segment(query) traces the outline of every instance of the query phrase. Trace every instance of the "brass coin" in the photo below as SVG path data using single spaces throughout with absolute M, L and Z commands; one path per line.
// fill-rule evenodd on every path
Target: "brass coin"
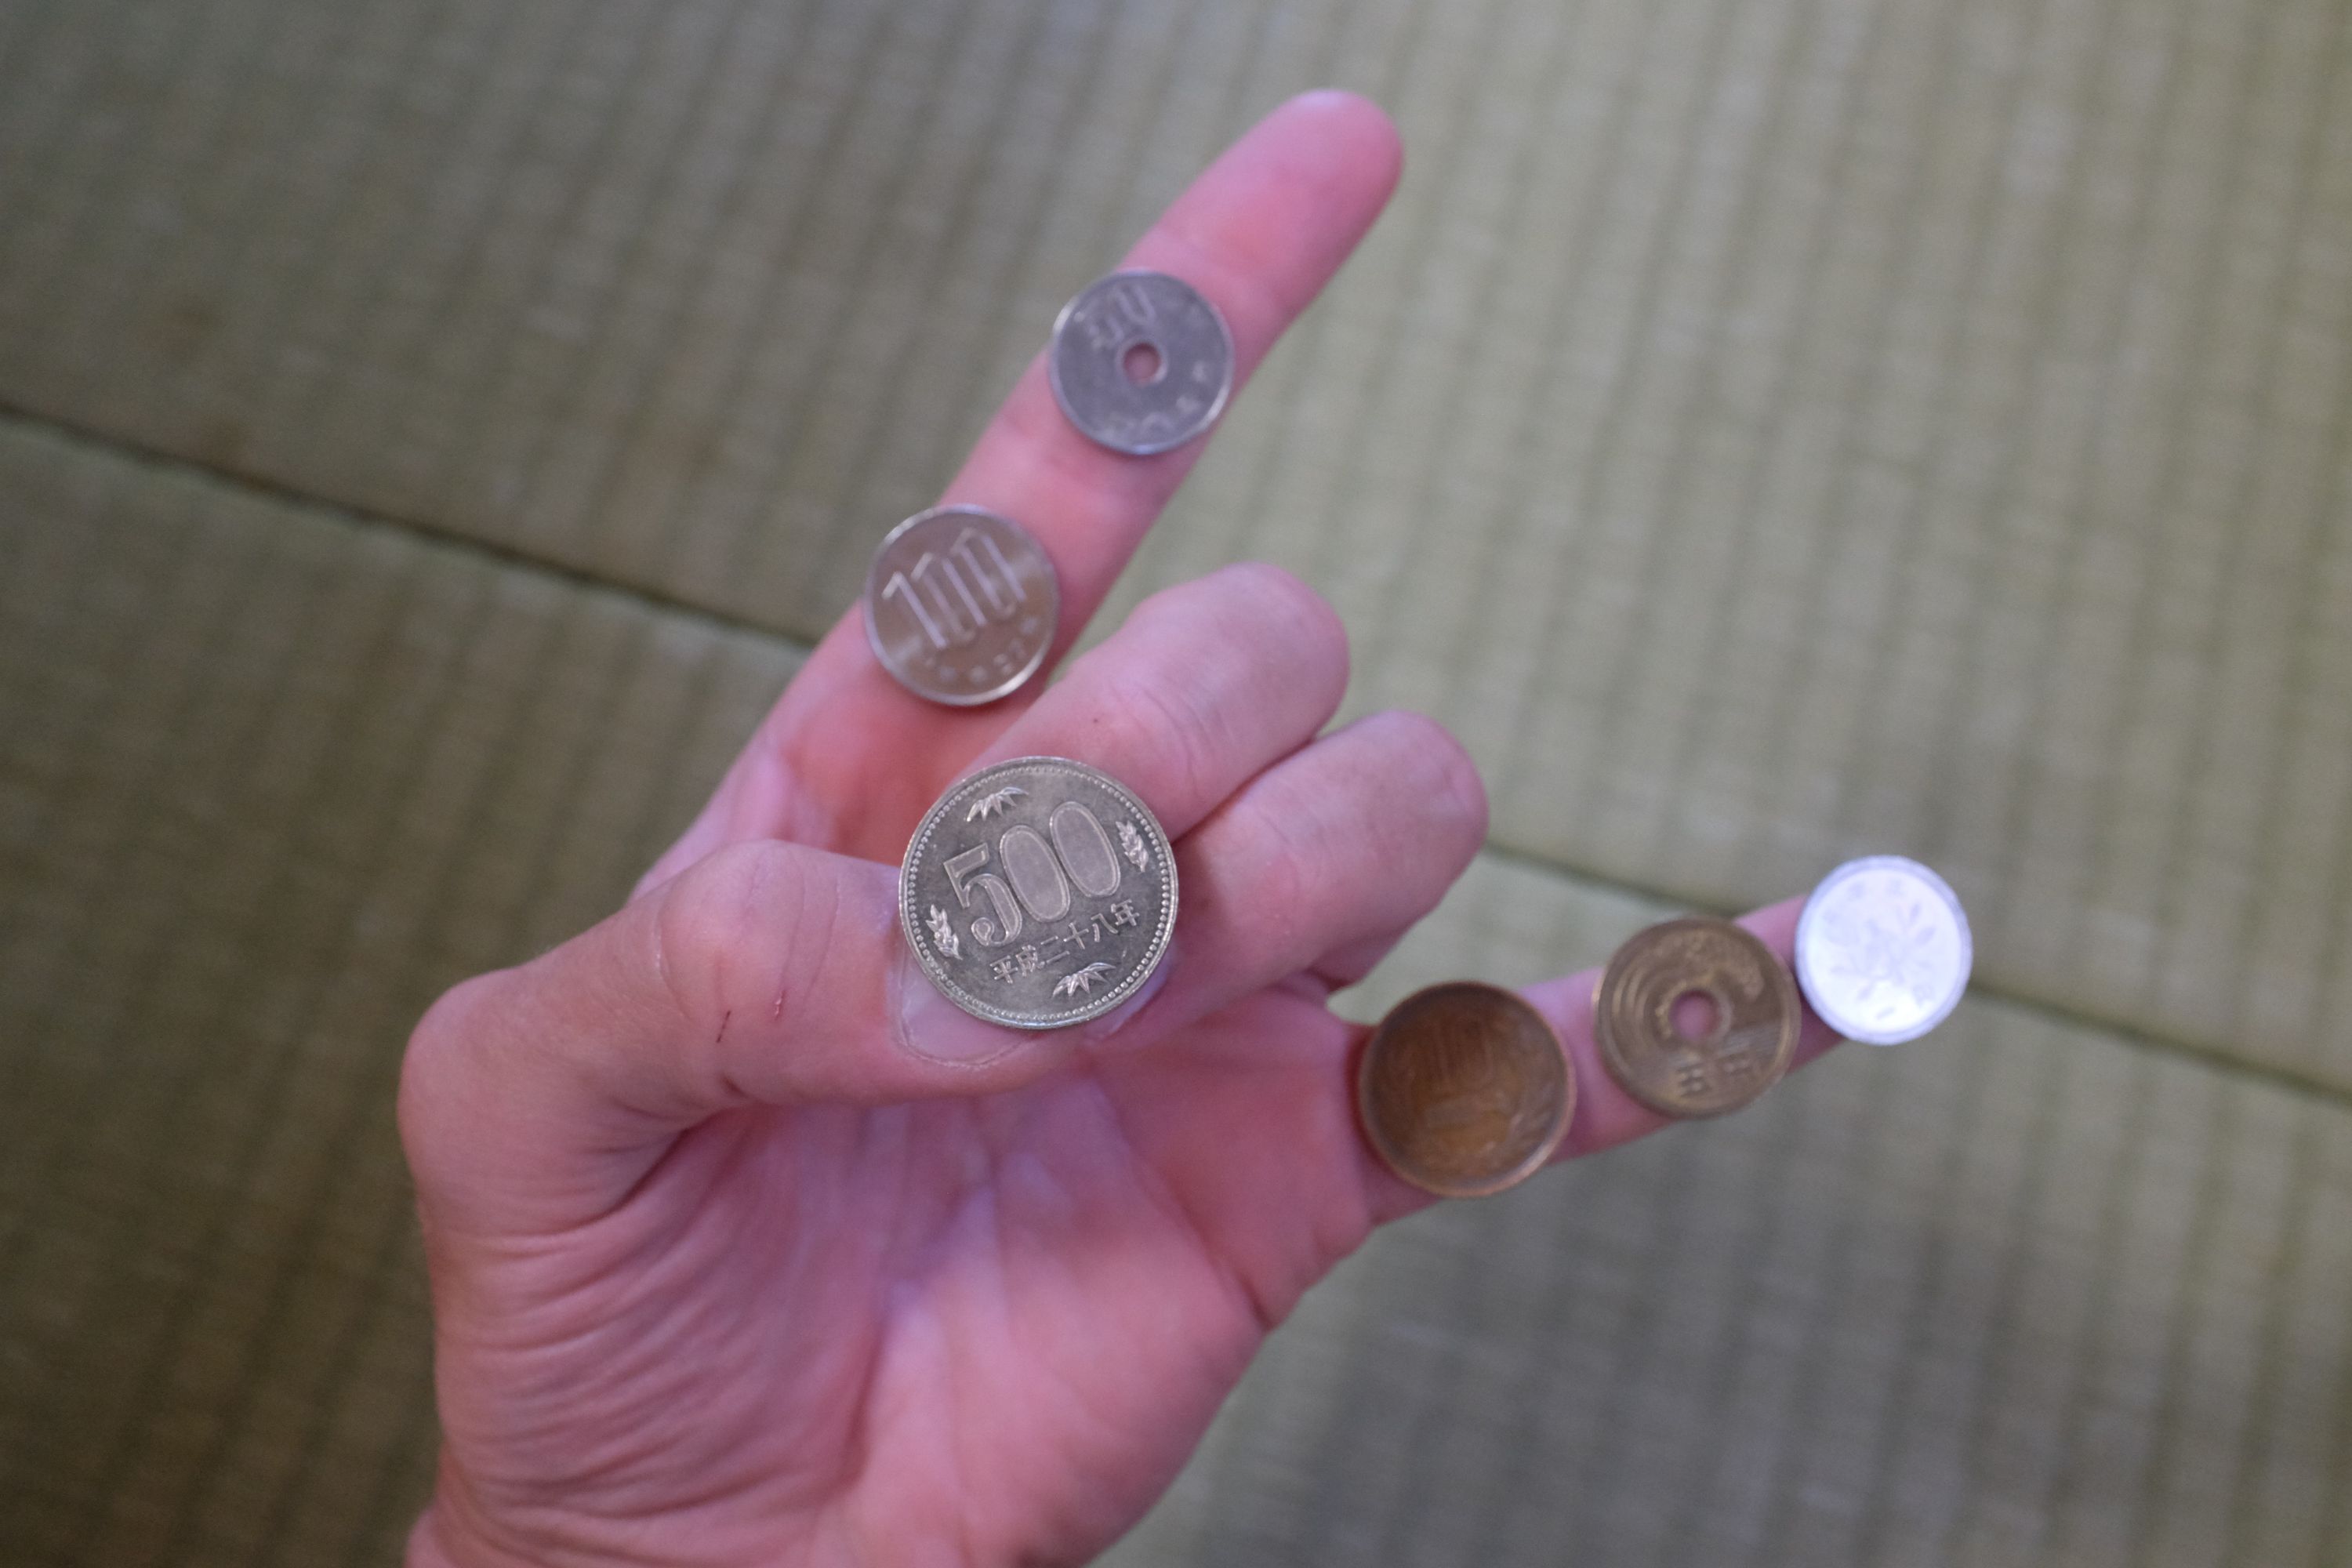
M 1416 1187 L 1443 1197 L 1473 1197 L 1496 1193 L 1520 1183 L 1544 1164 L 1570 1127 L 1576 1089 L 1565 1050 L 1557 1034 L 1535 1009 L 1510 991 L 1475 982 L 1453 982 L 1421 990 L 1390 1010 L 1363 1049 L 1357 1074 L 1358 1110 L 1368 1142 L 1390 1170 Z
M 1763 942 L 1730 921 L 1691 916 L 1662 922 L 1634 935 L 1612 957 L 1594 994 L 1595 1034 L 1601 1057 L 1617 1083 L 1635 1100 L 1662 1115 L 1681 1119 L 1718 1116 L 1748 1105 L 1788 1070 L 1801 1020 L 1801 1005 L 1792 978 Z M 1706 1028 L 1696 1037 L 1685 1036 L 1674 1017 L 1678 1002 L 1696 993 L 1713 1014 Z

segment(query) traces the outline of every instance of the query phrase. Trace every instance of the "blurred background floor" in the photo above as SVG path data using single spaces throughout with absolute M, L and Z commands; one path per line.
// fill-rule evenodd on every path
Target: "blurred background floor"
M 1596 962 L 1646 920 L 1794 894 L 1849 853 L 1901 849 L 1945 870 L 1977 923 L 1979 993 L 1930 1045 L 1841 1053 L 1750 1110 L 1397 1226 L 1307 1300 L 1119 1563 L 2352 1563 L 2352 12 L 2336 0 L 22 0 L 0 10 L 0 1562 L 107 1564 L 388 1563 L 430 1478 L 426 1322 L 388 1097 L 405 1026 L 439 987 L 592 921 L 681 823 L 809 641 L 850 601 L 880 531 L 929 500 L 1066 299 L 1233 134 L 1292 89 L 1353 86 L 1398 116 L 1412 163 L 1390 216 L 1243 399 L 1109 608 L 1238 555 L 1287 563 L 1341 607 L 1359 651 L 1352 708 L 1420 706 L 1465 736 L 1494 792 L 1494 842 L 1441 913 L 1353 1002 L 1360 1014 L 1447 973 L 1518 982 Z

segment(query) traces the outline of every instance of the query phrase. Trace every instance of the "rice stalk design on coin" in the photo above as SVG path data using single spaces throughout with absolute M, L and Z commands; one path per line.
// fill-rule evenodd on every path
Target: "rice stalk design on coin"
M 869 645 L 885 669 L 915 695 L 949 706 L 972 706 L 996 700 L 1019 689 L 1039 669 L 1056 630 L 1059 609 L 1058 581 L 1051 561 L 1034 538 L 1008 518 L 975 506 L 935 507 L 900 522 L 884 538 L 869 568 L 862 605 Z
M 1131 792 L 1099 770 L 1068 759 L 1034 756 L 1000 763 L 958 783 L 932 806 L 911 838 L 901 870 L 899 900 L 903 933 L 929 980 L 955 1005 L 987 1022 L 1043 1030 L 1084 1022 L 1110 1012 L 1139 991 L 1167 954 L 1177 910 L 1177 874 L 1171 844 L 1154 816 Z
M 1794 982 L 1771 951 L 1753 934 L 1728 921 L 1688 916 L 1662 922 L 1637 933 L 1614 953 L 1594 994 L 1596 1044 L 1612 1076 L 1629 1095 L 1660 1115 L 1681 1119 L 1720 1116 L 1750 1103 L 1787 1073 L 1802 1015 Z M 1676 1020 L 1678 1006 L 1689 1000 L 1707 1019 L 1696 1034 L 1685 1034 Z
M 1928 1033 L 1953 1011 L 1965 992 L 1971 968 L 1972 941 L 1964 909 L 1949 886 L 1929 868 L 1901 856 L 1875 856 L 1849 861 L 1833 869 L 1810 895 L 1800 918 L 1795 944 L 1798 978 L 1816 1012 L 1844 1038 L 1882 1047 L 1904 1043 Z
M 1049 382 L 1064 414 L 1083 435 L 1109 449 L 1138 457 L 1168 451 L 1198 437 L 1214 423 L 1231 395 L 1234 361 L 1232 334 L 1216 307 L 1190 285 L 1163 272 L 1129 270 L 1110 273 L 1082 290 L 1065 306 L 1054 326 L 1047 359 Z
M 1517 1184 L 1543 1166 L 1567 1131 L 1575 1104 L 1575 1081 L 1559 1036 L 1534 1008 L 1512 992 L 1474 982 L 1453 982 L 1419 991 L 1388 1012 L 1363 1048 L 1357 1073 L 1357 1109 L 1367 1141 L 1384 1163 L 1404 1181 L 1435 1195 L 1456 1198 L 1488 1195 Z

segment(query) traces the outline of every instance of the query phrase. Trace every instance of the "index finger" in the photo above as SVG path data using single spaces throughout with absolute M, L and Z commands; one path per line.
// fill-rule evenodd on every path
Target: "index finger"
M 756 732 L 703 813 L 639 884 L 642 890 L 724 844 L 759 837 L 792 837 L 856 853 L 886 854 L 941 788 L 1043 689 L 1042 674 L 1014 697 L 982 709 L 942 710 L 898 686 L 871 654 L 856 606 L 830 629 Z M 1163 270 L 1193 285 L 1223 313 L 1234 342 L 1236 392 L 1278 338 L 1337 271 L 1384 206 L 1402 164 L 1395 129 L 1376 104 L 1349 93 L 1318 90 L 1287 100 L 1251 129 L 1192 183 L 1127 255 L 1122 266 Z M 1153 457 L 1129 457 L 1097 447 L 1067 423 L 1054 398 L 1041 353 L 1034 358 L 943 495 L 946 502 L 985 506 L 1027 527 L 1055 563 L 1060 582 L 1060 616 L 1045 670 L 1075 643 L 1144 534 L 1204 447 L 1205 438 Z
M 1402 168 L 1402 147 L 1392 124 L 1374 103 L 1352 94 L 1328 89 L 1301 95 L 1281 105 L 1227 150 L 1169 207 L 1119 265 L 1166 272 L 1192 285 L 1221 310 L 1233 334 L 1236 393 L 1286 329 L 1310 303 L 1359 243 L 1387 201 Z M 1205 447 L 1205 438 L 1152 457 L 1129 457 L 1097 446 L 1069 425 L 1054 399 L 1042 352 L 1031 363 L 945 493 L 944 500 L 983 506 L 1013 518 L 1037 536 L 1061 573 L 1062 609 L 1056 655 L 1076 638 L 1152 522 Z

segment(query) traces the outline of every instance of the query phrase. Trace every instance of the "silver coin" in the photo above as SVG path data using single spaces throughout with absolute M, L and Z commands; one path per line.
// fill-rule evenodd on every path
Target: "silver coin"
M 1101 771 L 1066 758 L 1032 757 L 1000 763 L 958 783 L 928 812 L 909 843 L 901 871 L 899 906 L 905 936 L 935 987 L 964 1011 L 995 1024 L 1043 1030 L 1084 1022 L 1111 1011 L 1142 987 L 1167 952 L 1177 910 L 1177 873 L 1169 839 L 1150 811 L 1130 792 Z
M 953 706 L 979 705 L 1000 699 L 1018 689 L 1040 668 L 1058 626 L 1058 576 L 1038 541 L 1010 519 L 973 506 L 934 508 L 900 522 L 884 539 L 869 568 L 862 605 L 869 645 L 885 668 L 907 689 L 929 700 Z
M 1235 357 L 1231 333 L 1216 307 L 1190 285 L 1168 274 L 1140 270 L 1115 272 L 1095 281 L 1066 303 L 1055 324 L 1048 357 L 1049 380 L 1063 412 L 1078 430 L 1104 447 L 1132 456 L 1168 451 L 1201 435 L 1218 418 L 1231 392 Z
M 1929 868 L 1900 856 L 1876 856 L 1849 861 L 1833 869 L 1811 893 L 1800 918 L 1795 942 L 1795 972 L 1814 1011 L 1844 1038 L 1884 1047 L 1904 1043 L 1927 1034 L 1950 1014 L 1965 992 L 1972 963 L 1972 940 L 1964 910 L 1951 888 Z

